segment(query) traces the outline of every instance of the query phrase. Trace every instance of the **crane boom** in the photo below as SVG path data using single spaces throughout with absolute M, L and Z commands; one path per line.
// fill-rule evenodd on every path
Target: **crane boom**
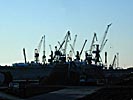
M 42 37 L 44 37 L 43 44 L 43 51 L 45 51 L 45 44 L 46 46 L 45 41 L 45 35 Z M 45 53 L 44 54 L 45 56 Z
M 68 38 L 69 39 L 71 40 L 70 31 L 68 31 L 65 37 L 65 42 L 64 51 L 64 55 L 66 55 L 67 43 L 69 42 Z
M 100 51 L 102 51 L 104 47 L 108 40 L 107 38 L 103 44 L 103 46 L 102 46 Z
M 39 43 L 38 47 L 37 51 L 38 50 L 39 53 L 40 51 L 43 40 L 44 37 L 42 37 Z
M 58 40 L 59 47 L 60 46 L 62 47 L 60 48 L 63 52 L 62 46 L 64 45 L 61 46 L 61 44 Z M 66 41 L 62 41 L 64 42 Z M 64 44 L 65 43 L 63 43 L 63 44 Z
M 80 54 L 80 58 L 81 56 L 81 55 L 85 46 L 85 45 L 87 41 L 86 39 L 85 41 L 82 48 Z
M 60 46 L 58 50 L 59 51 L 62 47 L 65 42 L 65 39 Z
M 90 55 L 91 53 L 94 45 L 95 39 L 97 42 L 97 36 L 95 32 L 93 38 L 90 48 L 89 52 L 90 50 Z
M 112 67 L 114 67 L 116 59 L 116 55 L 115 55 L 113 60 Z
M 72 56 L 72 54 L 74 54 L 75 56 L 75 52 L 73 47 L 70 43 L 71 50 L 69 51 L 72 52 L 74 52 L 72 53 L 71 54 L 71 58 Z
M 112 23 L 108 25 L 107 26 L 107 27 L 104 34 L 101 45 L 100 44 L 101 48 L 100 46 L 100 53 L 105 43 L 105 41 L 109 28 L 112 24 Z
M 77 37 L 77 35 L 75 35 L 75 37 L 72 47 L 73 45 L 73 49 L 74 49 Z
M 64 50 L 63 53 L 66 54 L 67 43 L 69 40 L 68 41 L 69 37 L 71 41 L 70 32 L 69 30 L 64 38 L 63 42 L 61 44 L 58 40 L 58 43 L 60 46 L 58 50 L 62 49 L 62 48 L 65 42 L 65 44 L 64 49 L 62 50 Z
M 77 37 L 77 36 L 76 34 L 73 42 L 73 45 L 70 44 L 71 49 L 69 53 L 70 55 L 70 57 L 72 57 L 74 53 L 75 56 L 75 50 L 74 49 Z

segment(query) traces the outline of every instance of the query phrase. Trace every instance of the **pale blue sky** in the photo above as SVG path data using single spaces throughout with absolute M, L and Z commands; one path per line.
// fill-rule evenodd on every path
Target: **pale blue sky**
M 108 62 L 111 63 L 114 55 L 118 52 L 120 53 L 120 66 L 127 67 L 133 65 L 132 61 L 133 59 L 132 45 L 133 41 L 133 28 L 132 30 L 133 23 L 133 19 L 132 21 L 133 15 L 133 0 L 0 0 L 0 57 L 0 64 L 9 64 L 17 62 L 23 62 L 22 48 L 26 47 L 27 58 L 29 61 L 34 60 L 34 50 L 37 46 L 40 40 L 42 35 L 46 34 L 46 52 L 48 55 L 50 54 L 49 49 L 49 44 L 51 44 L 53 49 L 56 44 L 57 46 L 57 41 L 62 41 L 67 31 L 70 30 L 73 38 L 76 33 L 78 35 L 75 50 L 81 50 L 82 45 L 85 39 L 88 40 L 86 45 L 85 50 L 88 50 L 93 36 L 93 33 L 96 32 L 98 36 L 98 40 L 102 39 L 107 24 L 113 23 L 108 33 L 107 38 L 109 39 L 103 51 L 102 52 L 102 56 L 105 51 L 108 51 Z

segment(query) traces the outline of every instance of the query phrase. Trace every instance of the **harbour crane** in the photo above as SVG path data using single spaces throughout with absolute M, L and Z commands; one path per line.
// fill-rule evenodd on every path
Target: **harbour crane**
M 95 53 L 95 57 L 94 61 L 95 59 L 95 64 L 98 64 L 99 62 L 103 63 L 102 60 L 101 56 L 100 55 L 100 54 L 103 49 L 105 45 L 108 40 L 107 38 L 106 40 L 106 38 L 109 28 L 112 24 L 112 23 L 108 25 L 107 26 L 107 27 L 104 34 L 101 44 L 102 45 L 96 45 L 96 51 L 91 52 L 94 53 Z
M 93 50 L 95 45 L 93 44 L 97 41 L 98 41 L 96 33 L 95 32 L 90 46 L 89 53 L 88 55 L 87 51 L 89 50 L 85 51 L 85 59 L 89 65 L 90 64 L 92 63 L 92 56 Z
M 67 32 L 66 36 L 64 38 L 63 42 L 62 43 L 58 42 L 59 43 L 60 47 L 57 49 L 57 46 L 55 46 L 56 51 L 55 52 L 54 58 L 57 61 L 61 60 L 62 62 L 65 62 L 66 61 L 66 49 L 67 49 L 67 43 L 69 42 L 69 40 L 71 40 L 70 31 Z M 62 49 L 63 46 L 64 45 L 64 48 L 63 48 L 63 55 L 62 52 L 59 50 Z M 65 44 L 65 45 L 64 44 Z
M 55 51 L 53 59 L 58 60 L 60 59 L 58 58 L 60 58 L 62 54 L 60 50 L 60 48 L 61 50 L 65 42 L 65 39 L 60 45 L 60 46 L 57 50 L 57 46 L 55 46 Z M 52 53 L 52 52 L 51 51 L 51 53 Z
M 70 39 L 71 40 L 70 32 L 69 30 L 64 38 L 62 43 L 61 44 L 58 40 L 58 43 L 60 46 L 58 50 L 59 52 L 60 48 L 61 50 L 65 42 L 64 50 L 63 48 L 63 54 L 66 54 L 67 43 L 69 40 Z
M 120 68 L 119 65 L 119 53 L 117 52 L 115 56 L 114 54 L 114 58 L 112 64 L 110 64 L 109 68 L 111 69 L 116 68 Z
M 35 48 L 35 62 L 38 63 L 39 61 L 39 55 L 41 47 L 44 37 L 42 37 L 37 48 L 36 50 Z

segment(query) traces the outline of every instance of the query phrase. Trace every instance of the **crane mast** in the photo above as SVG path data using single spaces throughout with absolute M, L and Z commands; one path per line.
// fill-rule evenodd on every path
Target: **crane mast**
M 35 49 L 35 62 L 38 63 L 39 61 L 39 55 L 41 47 L 43 40 L 44 37 L 42 37 L 40 41 L 37 49 Z
M 25 48 L 23 48 L 23 51 L 25 63 L 27 63 L 26 57 Z
M 42 61 L 44 65 L 46 61 L 45 48 L 45 34 L 43 37 L 43 52 Z

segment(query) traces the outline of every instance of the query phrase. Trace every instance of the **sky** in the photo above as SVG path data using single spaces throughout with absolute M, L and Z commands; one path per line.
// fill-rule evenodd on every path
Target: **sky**
M 72 42 L 76 33 L 77 35 L 77 40 L 75 46 L 75 51 L 78 50 L 80 51 L 86 38 L 88 40 L 84 50 L 89 50 L 91 42 L 93 37 L 93 33 L 96 32 L 98 38 L 99 44 L 102 39 L 106 28 L 108 24 L 112 23 L 106 38 L 108 39 L 107 43 L 101 53 L 104 60 L 104 52 L 107 51 L 108 53 L 108 64 L 112 63 L 114 55 L 119 52 L 119 66 L 124 68 L 128 67 L 133 66 L 133 51 L 132 53 L 133 47 L 132 45 L 133 41 L 133 28 L 132 30 L 133 22 L 133 12 L 132 14 L 133 8 L 133 0 L 0 0 L 0 65 L 6 64 L 10 64 L 18 62 L 24 62 L 23 52 L 23 48 L 26 48 L 27 61 L 34 61 L 34 49 L 37 47 L 42 36 L 45 35 L 46 39 L 46 55 L 48 59 L 50 54 L 49 43 L 54 51 L 54 46 L 58 45 L 58 41 L 62 42 L 68 30 L 71 32 Z M 84 56 L 84 51 L 83 54 Z

